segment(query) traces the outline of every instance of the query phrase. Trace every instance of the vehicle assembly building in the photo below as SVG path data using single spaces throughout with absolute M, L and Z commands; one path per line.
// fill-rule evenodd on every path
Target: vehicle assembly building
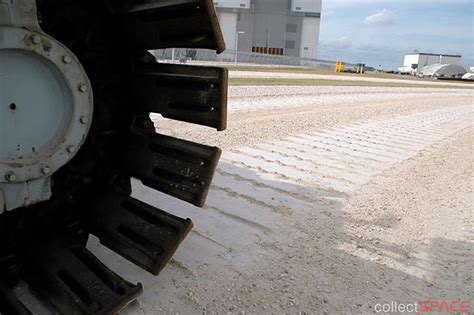
M 317 58 L 320 27 L 321 7 L 322 0 L 215 0 L 214 4 L 217 10 L 219 19 L 226 43 L 227 49 L 276 55 L 311 58 Z

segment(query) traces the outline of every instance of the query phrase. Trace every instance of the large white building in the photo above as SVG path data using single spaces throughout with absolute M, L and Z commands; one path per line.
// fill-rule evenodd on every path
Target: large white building
M 317 58 L 320 27 L 321 7 L 321 0 L 214 0 L 221 26 L 228 49 L 241 51 L 311 58 Z
M 409 73 L 414 74 L 418 72 L 426 66 L 436 64 L 449 64 L 460 65 L 462 55 L 453 55 L 439 54 L 427 53 L 413 52 L 405 55 L 403 67 L 400 67 L 399 70 L 402 73 Z

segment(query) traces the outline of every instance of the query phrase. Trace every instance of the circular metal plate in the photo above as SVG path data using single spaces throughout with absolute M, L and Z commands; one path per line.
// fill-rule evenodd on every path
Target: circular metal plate
M 24 182 L 51 175 L 70 160 L 80 148 L 89 130 L 92 119 L 93 105 L 92 90 L 86 74 L 79 62 L 69 50 L 57 41 L 43 33 L 9 27 L 0 27 L 0 182 Z

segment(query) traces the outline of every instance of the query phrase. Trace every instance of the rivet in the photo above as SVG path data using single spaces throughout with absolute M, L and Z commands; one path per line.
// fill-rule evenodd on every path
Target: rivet
M 32 38 L 32 42 L 37 45 L 39 45 L 42 41 L 41 37 L 38 35 L 34 35 Z
M 72 62 L 72 58 L 70 56 L 66 55 L 64 56 L 63 57 L 63 62 L 67 64 L 71 63 Z
M 83 116 L 80 118 L 80 122 L 83 124 L 87 124 L 89 121 L 89 120 L 87 116 Z
M 69 146 L 67 149 L 67 150 L 69 153 L 73 153 L 75 150 L 75 146 Z
M 46 175 L 50 173 L 51 171 L 52 170 L 48 167 L 46 166 L 42 168 L 42 173 Z
M 17 180 L 17 176 L 13 173 L 9 173 L 5 175 L 5 179 L 10 182 L 15 182 Z
M 82 92 L 87 92 L 88 90 L 88 88 L 86 84 L 80 84 L 79 86 L 79 90 Z

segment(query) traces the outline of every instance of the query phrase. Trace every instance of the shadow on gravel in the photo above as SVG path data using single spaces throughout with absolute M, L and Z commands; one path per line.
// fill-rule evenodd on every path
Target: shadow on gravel
M 121 314 L 169 314 L 226 313 L 239 314 L 300 313 L 373 313 L 375 305 L 392 302 L 411 303 L 427 299 L 439 300 L 468 299 L 473 297 L 472 276 L 474 257 L 474 248 L 472 243 L 435 239 L 422 248 L 413 249 L 362 237 L 350 229 L 351 224 L 359 224 L 375 229 L 390 229 L 396 226 L 396 218 L 388 217 L 372 221 L 363 219 L 355 223 L 343 209 L 348 197 L 340 192 L 308 187 L 286 181 L 269 173 L 221 162 L 206 208 L 200 209 L 145 187 L 138 182 L 133 183 L 135 197 L 176 215 L 193 219 L 196 228 L 183 243 L 172 261 L 158 277 L 153 277 L 100 245 L 96 238 L 91 238 L 88 247 L 110 268 L 129 281 L 143 283 L 145 290 L 144 294 Z M 37 303 L 26 287 L 22 286 L 15 291 L 38 314 L 48 314 Z
M 339 192 L 307 187 L 275 178 L 275 174 L 268 174 L 263 171 L 221 162 L 215 181 L 221 183 L 232 177 L 234 181 L 230 189 L 223 189 L 219 183 L 211 193 L 207 204 L 220 205 L 200 209 L 175 201 L 168 201 L 162 196 L 153 195 L 151 190 L 135 184 L 135 193 L 139 198 L 178 215 L 191 217 L 195 223 L 195 232 L 183 243 L 174 260 L 157 280 L 144 276 L 132 277 L 132 280 L 144 282 L 146 290 L 141 302 L 130 307 L 124 314 L 133 314 L 138 306 L 147 313 L 158 310 L 185 313 L 191 312 L 272 313 L 315 313 L 361 313 L 374 312 L 374 305 L 393 302 L 412 303 L 425 299 L 444 300 L 472 298 L 472 280 L 473 244 L 435 238 L 424 248 L 412 249 L 371 239 L 360 238 L 350 230 L 351 218 L 343 209 L 348 196 Z M 393 229 L 398 223 L 395 217 L 385 217 L 374 221 L 357 222 L 375 229 Z M 346 250 L 347 243 L 373 253 L 374 259 L 362 258 Z M 397 268 L 387 266 L 388 260 L 396 262 Z M 254 214 L 253 221 L 249 214 L 249 205 Z M 460 251 L 453 256 L 449 255 L 450 251 Z

